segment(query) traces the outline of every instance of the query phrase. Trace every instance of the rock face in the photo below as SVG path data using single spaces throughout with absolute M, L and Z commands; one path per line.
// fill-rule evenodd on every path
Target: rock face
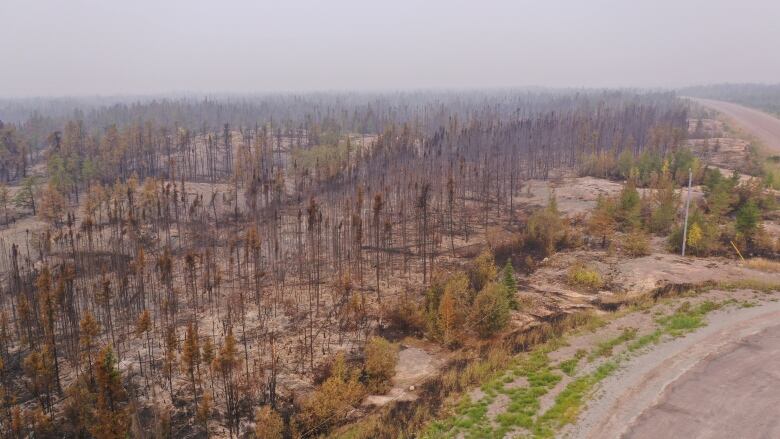
M 526 286 L 519 291 L 521 297 L 532 298 L 530 308 L 523 310 L 537 319 L 543 320 L 585 308 L 611 307 L 632 299 L 655 293 L 666 288 L 688 288 L 707 283 L 744 282 L 780 283 L 780 273 L 767 273 L 748 268 L 735 260 L 723 258 L 692 258 L 666 253 L 657 253 L 637 258 L 609 255 L 605 252 L 589 251 L 573 251 L 554 255 L 522 283 Z M 582 264 L 599 273 L 604 282 L 604 287 L 594 290 L 589 290 L 569 285 L 567 277 L 570 267 L 576 264 Z

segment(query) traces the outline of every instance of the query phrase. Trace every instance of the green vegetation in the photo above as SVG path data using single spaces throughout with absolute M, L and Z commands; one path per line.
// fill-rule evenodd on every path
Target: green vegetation
M 576 356 L 568 360 L 561 362 L 559 365 L 560 370 L 570 376 L 573 376 L 576 368 L 579 362 L 580 358 L 576 357 Z
M 500 438 L 517 426 L 529 429 L 533 427 L 535 414 L 539 409 L 539 398 L 550 391 L 561 380 L 561 375 L 555 373 L 549 363 L 547 353 L 556 348 L 558 343 L 553 342 L 541 346 L 514 363 L 502 374 L 495 377 L 481 386 L 484 397 L 477 401 L 472 401 L 467 395 L 454 407 L 452 416 L 440 421 L 433 422 L 420 436 L 426 438 L 455 437 L 461 434 L 468 438 L 496 437 Z M 500 394 L 509 400 L 505 411 L 496 416 L 496 427 L 487 416 L 487 409 Z M 527 381 L 527 386 L 508 385 L 509 383 Z
M 604 282 L 599 272 L 588 268 L 580 264 L 578 264 L 571 267 L 567 276 L 567 281 L 570 285 L 590 290 L 596 290 L 604 286 Z
M 468 277 L 472 287 L 475 291 L 479 291 L 488 283 L 496 279 L 498 272 L 493 253 L 489 250 L 484 250 L 471 262 L 469 271 L 468 272 Z
M 734 242 L 743 253 L 748 251 L 761 254 L 766 253 L 770 254 L 776 251 L 777 245 L 765 231 L 761 224 L 764 213 L 776 209 L 776 201 L 765 193 L 765 184 L 757 178 L 740 183 L 740 176 L 736 172 L 726 179 L 718 169 L 706 170 L 703 182 L 705 195 L 702 204 L 692 203 L 689 215 L 689 228 L 686 245 L 689 253 L 698 256 L 708 256 L 712 254 L 723 254 L 735 256 L 730 242 Z M 670 250 L 678 251 L 682 243 L 682 223 L 672 230 L 668 240 Z
M 758 228 L 761 218 L 761 213 L 753 200 L 749 200 L 740 207 L 736 214 L 735 226 L 737 233 L 745 239 L 749 239 L 754 236 Z
M 651 344 L 657 344 L 661 339 L 664 333 L 661 329 L 657 329 L 649 334 L 644 335 L 635 340 L 628 345 L 627 348 L 629 352 L 633 352 L 637 350 L 641 349 Z
M 657 162 L 653 160 L 651 165 L 645 164 L 645 172 L 633 165 L 631 160 L 624 157 L 622 166 L 629 166 L 626 175 L 627 181 L 620 193 L 614 197 L 599 196 L 596 207 L 588 220 L 587 229 L 591 235 L 601 240 L 603 248 L 616 232 L 621 232 L 619 242 L 623 253 L 632 257 L 638 257 L 650 254 L 650 232 L 666 236 L 676 221 L 680 198 L 675 189 L 674 169 L 670 167 L 669 158 Z M 670 157 L 676 163 L 690 163 L 688 154 L 679 153 Z M 638 183 L 647 184 L 650 190 L 641 197 L 637 187 Z M 645 180 L 642 176 L 649 169 L 653 170 Z
M 688 148 L 676 148 L 665 155 L 660 148 L 648 148 L 638 155 L 634 155 L 631 148 L 627 147 L 616 157 L 614 151 L 590 154 L 582 158 L 580 168 L 581 175 L 587 175 L 602 178 L 608 178 L 618 180 L 634 180 L 635 184 L 641 187 L 648 187 L 653 185 L 661 175 L 668 174 L 678 185 L 687 184 L 688 174 L 688 168 L 692 169 L 695 182 L 702 177 L 703 164 Z M 684 133 L 675 130 L 664 133 L 663 138 L 655 138 L 651 141 L 657 144 L 665 143 L 679 145 Z
M 476 297 L 473 304 L 473 309 L 471 317 L 472 325 L 479 335 L 484 338 L 489 337 L 504 328 L 508 322 L 510 307 L 505 287 L 497 283 L 490 283 L 483 288 Z
M 361 372 L 356 368 L 350 367 L 346 362 L 343 353 L 339 353 L 331 367 L 331 374 L 324 382 L 301 403 L 300 411 L 295 418 L 296 423 L 300 425 L 304 431 L 310 431 L 316 433 L 326 430 L 340 419 L 348 410 L 359 402 L 365 394 L 366 390 L 359 380 Z
M 599 366 L 596 371 L 591 374 L 578 378 L 572 382 L 556 397 L 554 405 L 540 417 L 533 427 L 534 436 L 538 438 L 553 438 L 556 431 L 567 424 L 575 422 L 587 397 L 595 386 L 617 369 L 617 362 L 609 361 Z
M 16 207 L 20 209 L 28 209 L 32 211 L 33 215 L 37 215 L 35 195 L 37 191 L 38 179 L 32 176 L 28 176 L 22 180 L 20 189 L 19 189 L 14 197 L 13 202 Z
M 334 176 L 346 166 L 351 155 L 355 154 L 354 149 L 349 140 L 345 138 L 341 139 L 335 135 L 327 135 L 320 140 L 324 142 L 309 148 L 294 148 L 292 157 L 296 167 L 301 170 L 307 170 L 314 173 L 320 178 L 330 178 Z
M 463 342 L 463 337 L 471 332 L 483 338 L 489 337 L 502 330 L 508 324 L 510 309 L 518 307 L 515 299 L 516 285 L 513 272 L 504 268 L 500 276 L 495 264 L 494 256 L 489 250 L 485 250 L 471 263 L 468 272 L 457 271 L 448 276 L 435 278 L 426 294 L 425 312 L 427 321 L 427 331 L 429 335 L 440 340 L 448 345 L 456 345 Z
M 507 261 L 502 271 L 502 284 L 506 292 L 509 305 L 511 309 L 516 310 L 520 307 L 519 306 L 516 295 L 518 287 L 516 278 L 515 277 L 515 272 L 510 260 Z
M 664 332 L 673 336 L 678 336 L 683 335 L 705 325 L 704 317 L 713 310 L 718 309 L 720 305 L 710 301 L 706 301 L 696 307 L 692 307 L 689 302 L 685 302 L 671 315 L 662 317 L 657 320 Z
M 382 337 L 373 336 L 369 339 L 364 348 L 365 354 L 364 373 L 366 377 L 366 386 L 369 392 L 378 393 L 384 393 L 389 389 L 391 380 L 394 374 L 398 358 L 398 345 L 390 342 Z

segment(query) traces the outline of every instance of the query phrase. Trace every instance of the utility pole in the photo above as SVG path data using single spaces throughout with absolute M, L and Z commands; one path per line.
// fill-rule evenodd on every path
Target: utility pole
M 689 167 L 689 177 L 688 192 L 685 209 L 685 216 L 683 233 L 682 248 L 681 255 L 685 256 L 687 236 L 688 218 L 689 208 L 691 196 L 692 176 L 692 171 Z

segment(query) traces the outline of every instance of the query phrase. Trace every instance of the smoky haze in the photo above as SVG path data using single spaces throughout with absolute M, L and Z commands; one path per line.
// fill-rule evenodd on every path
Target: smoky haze
M 4 54 L 0 75 L 0 96 L 95 95 L 189 92 L 260 92 L 320 90 L 545 86 L 558 87 L 668 87 L 717 82 L 779 82 L 780 3 L 776 0 L 708 1 L 652 0 L 490 1 L 399 0 L 391 1 L 203 1 L 165 0 L 104 1 L 4 0 L 0 3 L 0 37 Z

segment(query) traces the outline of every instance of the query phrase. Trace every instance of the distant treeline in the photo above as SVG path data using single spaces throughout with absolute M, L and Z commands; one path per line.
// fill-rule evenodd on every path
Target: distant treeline
M 465 91 L 420 91 L 377 93 L 324 93 L 208 96 L 202 95 L 181 96 L 45 98 L 0 99 L 0 121 L 14 125 L 33 150 L 43 147 L 51 132 L 64 130 L 68 121 L 79 121 L 88 133 L 100 132 L 113 125 L 119 128 L 151 122 L 155 127 L 173 130 L 180 128 L 199 133 L 221 130 L 224 125 L 248 128 L 270 124 L 283 130 L 310 129 L 314 126 L 336 128 L 342 132 L 365 133 L 380 133 L 391 125 L 407 124 L 430 134 L 456 117 L 462 121 L 489 114 L 500 119 L 527 118 L 544 113 L 566 110 L 584 110 L 606 104 L 610 106 L 631 101 L 640 95 L 643 103 L 652 104 L 669 100 L 670 94 L 607 90 L 543 89 L 496 89 Z

